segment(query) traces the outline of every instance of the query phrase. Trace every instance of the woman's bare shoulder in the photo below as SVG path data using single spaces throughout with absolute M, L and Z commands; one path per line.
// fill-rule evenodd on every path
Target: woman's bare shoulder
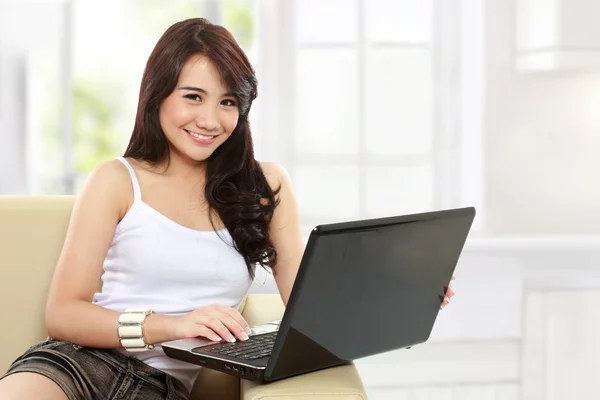
M 122 162 L 117 159 L 107 161 L 103 162 L 95 167 L 90 173 L 87 178 L 86 183 L 80 195 L 83 195 L 88 193 L 102 196 L 107 201 L 118 207 L 119 213 L 121 217 L 125 214 L 133 201 L 133 190 L 131 178 L 128 169 Z
M 287 172 L 284 167 L 279 164 L 275 162 L 269 161 L 259 161 L 260 166 L 270 187 L 275 190 L 290 178 Z
M 90 173 L 88 177 L 88 183 L 110 187 L 116 186 L 119 187 L 124 187 L 127 183 L 131 181 L 129 172 L 124 164 L 117 159 L 107 161 L 103 162 L 95 167 Z

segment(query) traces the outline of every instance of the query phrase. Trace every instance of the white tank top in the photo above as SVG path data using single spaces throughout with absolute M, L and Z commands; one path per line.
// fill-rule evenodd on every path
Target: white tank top
M 131 308 L 149 308 L 160 314 L 179 315 L 188 313 L 202 306 L 216 303 L 237 309 L 252 283 L 243 257 L 231 246 L 232 239 L 227 229 L 217 231 L 198 231 L 181 225 L 163 215 L 142 201 L 140 188 L 135 172 L 126 159 L 119 157 L 120 161 L 128 168 L 133 183 L 134 199 L 132 206 L 117 227 L 103 266 L 102 291 L 94 295 L 93 303 L 118 312 Z M 171 375 L 183 382 L 190 391 L 201 367 L 170 358 L 157 346 L 154 350 L 138 353 L 129 353 L 122 349 L 121 351 Z M 226 240 L 227 245 L 219 236 Z

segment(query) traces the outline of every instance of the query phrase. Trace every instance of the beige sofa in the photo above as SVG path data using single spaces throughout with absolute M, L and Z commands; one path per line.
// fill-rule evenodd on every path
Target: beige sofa
M 44 322 L 44 305 L 51 276 L 64 239 L 74 198 L 70 196 L 0 196 L 0 270 L 2 274 L 0 281 L 0 313 L 1 325 L 0 338 L 3 345 L 0 351 L 0 375 L 4 373 L 12 361 L 30 346 L 46 337 Z M 218 372 L 206 369 L 202 371 L 193 391 L 193 399 L 270 399 L 283 398 L 287 400 L 308 399 L 367 399 L 361 381 L 354 366 L 348 365 L 311 373 L 268 384 L 256 384 Z M 258 323 L 280 318 L 285 309 L 278 295 L 253 295 L 247 296 L 242 307 L 243 315 L 250 324 Z

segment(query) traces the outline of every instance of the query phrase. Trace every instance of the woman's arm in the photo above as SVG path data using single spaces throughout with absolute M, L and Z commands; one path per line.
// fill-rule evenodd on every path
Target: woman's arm
M 275 280 L 283 302 L 286 306 L 297 274 L 304 250 L 299 221 L 297 201 L 292 187 L 290 178 L 286 171 L 276 163 L 268 162 L 260 162 L 261 166 L 269 184 L 275 191 L 281 184 L 281 189 L 278 195 L 280 202 L 274 212 L 270 229 L 270 237 L 273 242 L 279 259 L 273 269 Z
M 125 213 L 134 196 L 128 171 L 117 159 L 99 166 L 90 174 L 82 191 L 77 197 L 71 217 L 64 244 L 55 270 L 46 304 L 46 325 L 49 336 L 59 340 L 67 340 L 83 346 L 102 348 L 121 348 L 117 331 L 119 313 L 96 305 L 92 304 L 93 295 L 98 287 L 102 266 L 115 232 L 116 226 Z M 165 322 L 168 316 L 148 316 L 145 326 L 146 338 L 157 342 L 171 339 Z

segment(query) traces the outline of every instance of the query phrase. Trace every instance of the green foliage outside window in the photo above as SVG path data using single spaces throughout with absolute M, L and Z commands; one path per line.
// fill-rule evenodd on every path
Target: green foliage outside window
M 72 112 L 74 159 L 74 169 L 76 174 L 87 174 L 96 166 L 102 162 L 116 157 L 119 153 L 117 132 L 115 131 L 113 106 L 94 89 L 94 83 L 87 84 L 76 81 L 72 94 Z
M 239 45 L 247 52 L 249 51 L 254 40 L 254 27 L 252 3 L 248 1 L 229 1 L 225 6 L 223 12 L 223 24 L 233 35 L 236 39 Z

